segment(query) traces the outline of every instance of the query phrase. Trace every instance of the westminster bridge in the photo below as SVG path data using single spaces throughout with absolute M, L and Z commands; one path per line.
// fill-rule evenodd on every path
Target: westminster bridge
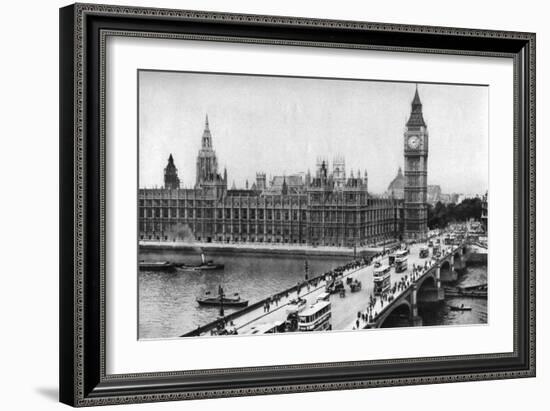
M 412 325 L 417 326 L 422 324 L 422 320 L 418 313 L 418 304 L 442 301 L 444 297 L 443 283 L 456 281 L 461 271 L 466 268 L 466 264 L 471 254 L 471 245 L 467 240 L 451 245 L 444 245 L 444 236 L 431 238 L 435 242 L 439 237 L 441 253 L 437 258 L 432 255 L 432 248 L 428 258 L 420 258 L 420 248 L 427 245 L 419 243 L 409 245 L 408 269 L 398 274 L 392 266 L 390 291 L 382 297 L 373 295 L 374 264 L 388 264 L 389 252 L 376 257 L 368 264 L 352 264 L 342 272 L 344 285 L 348 277 L 361 282 L 362 286 L 360 290 L 352 293 L 346 285 L 346 295 L 342 298 L 337 293 L 330 296 L 332 315 L 332 330 L 353 330 L 385 327 L 397 321 L 403 326 Z M 228 329 L 235 330 L 239 334 L 252 334 L 264 325 L 284 322 L 287 318 L 289 304 L 298 297 L 306 300 L 306 307 L 315 303 L 320 295 L 325 292 L 325 287 L 330 280 L 320 276 L 264 299 L 184 334 L 182 336 L 210 335 L 223 321 Z M 268 302 L 269 309 L 265 309 Z
M 469 244 L 465 241 L 458 244 L 446 247 L 440 258 L 421 261 L 417 254 L 413 254 L 409 260 L 413 260 L 416 269 L 409 269 L 400 279 L 401 288 L 390 294 L 385 298 L 376 298 L 365 314 L 365 319 L 358 317 L 358 328 L 383 328 L 389 318 L 405 319 L 410 325 L 417 326 L 422 325 L 422 319 L 418 314 L 418 304 L 443 301 L 445 297 L 443 283 L 456 281 L 460 272 L 466 268 L 466 263 L 470 255 Z

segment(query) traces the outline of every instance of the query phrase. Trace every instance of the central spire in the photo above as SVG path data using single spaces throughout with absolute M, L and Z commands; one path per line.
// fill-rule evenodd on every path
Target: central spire
M 196 177 L 196 187 L 201 187 L 205 184 L 213 183 L 217 184 L 222 182 L 222 178 L 218 173 L 218 167 L 216 154 L 213 148 L 212 137 L 209 126 L 209 119 L 207 113 L 205 117 L 204 129 L 201 140 L 201 147 L 197 156 Z
M 206 114 L 205 123 L 202 139 L 202 147 L 203 149 L 207 149 L 212 148 L 212 138 L 209 126 L 208 114 Z

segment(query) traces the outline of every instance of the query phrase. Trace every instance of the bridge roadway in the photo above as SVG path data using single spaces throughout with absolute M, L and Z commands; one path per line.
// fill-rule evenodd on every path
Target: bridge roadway
M 371 322 L 359 319 L 359 324 L 357 328 L 358 312 L 367 313 L 370 298 L 373 294 L 373 278 L 374 264 L 344 271 L 344 285 L 345 277 L 351 277 L 362 282 L 362 287 L 360 291 L 352 293 L 347 284 L 345 297 L 340 297 L 338 293 L 331 295 L 330 299 L 332 312 L 332 330 L 348 330 L 377 327 L 377 317 L 387 312 L 392 303 L 398 301 L 400 296 L 410 292 L 414 284 L 412 269 L 413 265 L 424 267 L 427 262 L 428 267 L 424 272 L 417 272 L 415 280 L 419 280 L 434 269 L 437 263 L 449 258 L 455 250 L 462 246 L 443 246 L 443 236 L 441 236 L 442 252 L 441 258 L 437 262 L 431 258 L 431 248 L 429 258 L 420 258 L 419 253 L 421 246 L 426 244 L 414 244 L 410 246 L 410 253 L 408 257 L 408 270 L 400 273 L 395 273 L 395 268 L 391 267 L 391 286 L 399 282 L 404 278 L 408 278 L 408 284 L 394 293 L 392 302 L 383 301 L 380 297 L 375 297 L 375 302 L 370 311 L 372 315 Z M 264 308 L 260 307 L 236 316 L 232 320 L 233 324 L 227 328 L 235 328 L 239 334 L 250 334 L 265 324 L 272 324 L 278 321 L 285 321 L 287 317 L 287 311 L 289 303 L 298 296 L 295 290 L 286 296 L 279 299 L 277 303 L 273 302 L 269 311 L 266 312 Z M 316 302 L 317 298 L 325 289 L 326 282 L 322 280 L 315 287 L 310 286 L 309 290 L 303 286 L 299 296 L 306 299 L 308 306 Z M 376 258 L 383 264 L 388 264 L 388 256 Z

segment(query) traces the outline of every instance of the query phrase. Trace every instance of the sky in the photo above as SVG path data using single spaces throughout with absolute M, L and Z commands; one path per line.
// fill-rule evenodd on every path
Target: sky
M 220 172 L 227 166 L 229 184 L 244 188 L 246 179 L 252 185 L 257 171 L 265 172 L 268 176 L 292 174 L 309 170 L 314 174 L 317 157 L 328 158 L 330 165 L 334 156 L 345 156 L 347 173 L 368 170 L 370 192 L 383 193 L 404 163 L 403 151 L 404 131 L 410 112 L 416 84 L 403 82 L 258 76 L 200 73 L 139 71 L 139 187 L 163 186 L 163 171 L 169 155 L 173 155 L 182 187 L 193 187 L 196 176 L 196 162 L 207 113 Z M 488 118 L 489 90 L 487 86 L 418 83 L 418 89 L 429 134 L 428 184 L 439 184 L 445 193 L 479 194 L 488 190 Z

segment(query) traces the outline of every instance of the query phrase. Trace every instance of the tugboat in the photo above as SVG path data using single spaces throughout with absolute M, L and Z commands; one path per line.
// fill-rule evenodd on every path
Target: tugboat
M 236 292 L 231 298 L 225 295 L 221 286 L 219 286 L 218 295 L 214 297 L 207 291 L 203 297 L 197 298 L 198 305 L 207 306 L 235 307 L 244 307 L 248 306 L 248 300 L 243 300 Z
M 198 271 L 219 270 L 224 269 L 224 264 L 215 263 L 211 260 L 206 261 L 204 254 L 205 253 L 201 253 L 201 263 L 193 265 L 193 264 L 182 263 L 175 265 L 179 268 L 183 270 L 194 271 Z
M 151 262 L 143 261 L 143 260 L 139 262 L 139 269 L 145 271 L 173 271 L 176 265 L 168 261 Z

